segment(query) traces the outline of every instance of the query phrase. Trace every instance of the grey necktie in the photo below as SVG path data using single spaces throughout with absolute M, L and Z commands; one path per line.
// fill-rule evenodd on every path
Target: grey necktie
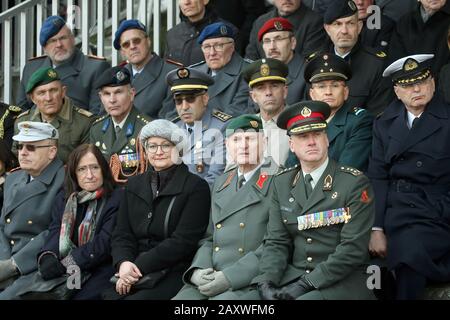
M 245 181 L 245 177 L 246 176 L 243 175 L 239 176 L 238 181 L 238 189 L 240 189 L 244 184 L 246 180 Z
M 116 136 L 117 138 L 120 133 L 121 129 L 119 125 L 116 125 L 115 130 L 115 131 Z
M 305 184 L 306 196 L 308 199 L 312 192 L 313 191 L 311 183 L 312 181 L 313 180 L 311 175 L 310 174 L 306 174 L 305 177 Z

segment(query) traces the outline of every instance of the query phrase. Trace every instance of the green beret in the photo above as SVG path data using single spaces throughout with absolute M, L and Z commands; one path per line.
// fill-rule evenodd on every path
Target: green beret
M 226 131 L 226 137 L 227 137 L 231 136 L 234 132 L 238 130 L 245 131 L 253 131 L 258 132 L 263 131 L 263 127 L 261 119 L 259 116 L 247 114 L 245 114 L 231 120 L 228 125 Z
M 288 66 L 282 62 L 276 59 L 268 58 L 257 60 L 250 64 L 246 66 L 242 72 L 243 77 L 249 84 L 250 89 L 254 85 L 260 82 L 265 81 L 276 81 L 285 82 L 288 75 Z
M 38 86 L 44 85 L 54 81 L 60 80 L 59 76 L 56 70 L 52 68 L 48 67 L 49 68 L 41 68 L 34 72 L 30 78 L 27 84 L 26 91 L 27 94 L 31 92 L 32 90 Z

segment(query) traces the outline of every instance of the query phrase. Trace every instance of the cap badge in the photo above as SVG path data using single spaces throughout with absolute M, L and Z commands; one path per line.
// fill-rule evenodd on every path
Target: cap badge
M 305 106 L 305 108 L 304 106 L 301 112 L 301 115 L 306 118 L 311 116 L 311 112 L 312 113 L 310 109 L 309 108 Z
M 223 24 L 220 28 L 220 31 L 221 35 L 227 35 L 228 33 L 227 27 L 224 25 Z
M 252 120 L 249 122 L 252 127 L 254 128 L 258 128 L 258 122 L 253 120 Z
M 118 71 L 116 74 L 116 77 L 118 81 L 123 81 L 125 79 L 125 75 L 122 71 Z
M 51 70 L 50 69 L 47 73 L 49 77 L 53 79 L 57 77 L 57 75 L 55 71 Z
M 274 24 L 274 28 L 278 31 L 284 30 L 283 29 L 283 27 L 280 21 L 275 21 Z
M 350 0 L 349 2 L 348 0 L 348 5 L 352 11 L 356 11 L 357 9 L 357 8 L 354 2 Z
M 409 59 L 405 62 L 404 67 L 404 71 L 410 71 L 415 69 L 418 68 L 418 62 L 413 59 Z
M 183 68 L 184 69 L 179 69 L 177 72 L 178 77 L 181 79 L 188 78 L 189 76 L 189 72 L 188 70 Z
M 260 68 L 260 72 L 261 76 L 265 77 L 269 75 L 270 73 L 270 69 L 268 64 L 264 63 L 265 64 L 262 64 Z

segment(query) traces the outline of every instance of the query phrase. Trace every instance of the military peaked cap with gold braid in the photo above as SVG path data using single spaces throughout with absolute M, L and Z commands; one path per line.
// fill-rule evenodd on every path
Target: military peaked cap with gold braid
M 431 75 L 431 61 L 434 56 L 433 54 L 418 54 L 405 57 L 397 60 L 390 65 L 385 69 L 383 73 L 383 77 L 391 77 L 394 84 L 398 84 L 403 85 L 413 84 L 421 81 L 427 78 Z

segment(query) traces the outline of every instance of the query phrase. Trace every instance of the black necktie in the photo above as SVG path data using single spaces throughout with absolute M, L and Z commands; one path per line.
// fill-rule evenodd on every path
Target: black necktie
M 415 125 L 416 127 L 419 120 L 419 118 L 417 117 L 415 117 L 412 123 L 411 128 L 411 129 L 415 127 Z
M 306 197 L 309 198 L 309 197 L 312 193 L 312 186 L 311 184 L 312 180 L 313 180 L 311 175 L 310 174 L 306 174 L 304 178 L 305 178 L 305 183 Z
M 243 185 L 245 181 L 245 179 L 244 175 L 240 175 L 242 176 L 239 176 L 238 181 L 238 189 L 240 189 Z
M 188 129 L 189 135 L 192 134 L 193 130 L 190 126 Z

